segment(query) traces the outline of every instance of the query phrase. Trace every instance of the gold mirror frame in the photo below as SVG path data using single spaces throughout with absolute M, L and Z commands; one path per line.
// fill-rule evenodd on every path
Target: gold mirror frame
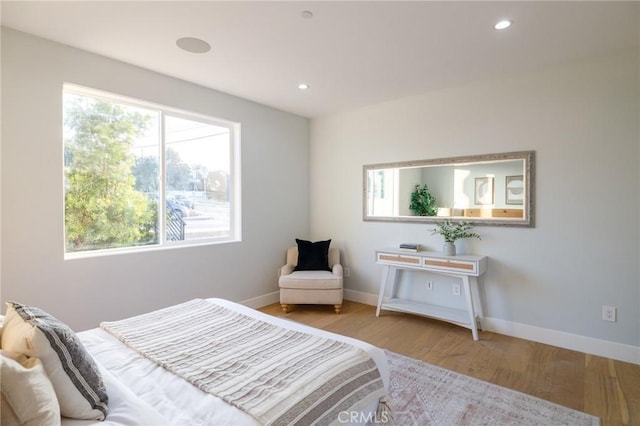
M 415 161 L 363 165 L 363 220 L 368 221 L 422 223 L 437 223 L 447 219 L 455 221 L 462 220 L 472 222 L 476 225 L 527 227 L 535 227 L 535 151 L 512 152 Z M 490 201 L 474 199 L 466 208 L 448 208 L 438 209 L 439 216 L 429 216 L 402 215 L 398 213 L 386 214 L 370 214 L 375 198 L 373 189 L 367 184 L 372 181 L 373 172 L 400 174 L 403 170 L 450 166 L 455 170 L 477 166 L 485 168 L 494 163 L 504 163 L 522 161 L 522 176 L 505 176 L 495 183 L 491 173 L 485 173 L 480 176 L 474 176 L 469 173 L 468 180 L 474 179 L 474 197 L 479 197 L 478 190 L 482 185 L 491 183 L 492 187 Z M 508 186 L 512 182 L 525 190 L 521 201 L 517 196 L 510 200 L 510 191 Z M 501 206 L 495 208 L 494 194 L 496 190 L 505 192 L 500 194 Z M 477 206 L 476 202 L 489 204 Z M 519 217 L 508 217 L 511 215 L 519 215 Z M 520 204 L 515 207 L 508 204 Z M 521 209 L 522 213 L 517 212 Z

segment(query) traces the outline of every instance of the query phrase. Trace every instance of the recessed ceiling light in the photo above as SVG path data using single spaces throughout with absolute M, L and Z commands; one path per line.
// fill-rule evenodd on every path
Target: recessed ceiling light
M 309 85 L 305 83 L 302 83 L 298 84 L 298 89 L 302 90 L 306 90 L 309 89 Z
M 314 15 L 313 14 L 311 11 L 305 10 L 300 13 L 300 16 L 304 19 L 312 19 Z
M 512 23 L 510 20 L 502 20 L 495 24 L 494 28 L 497 30 L 502 30 L 506 29 L 510 27 Z
M 192 37 L 184 37 L 176 40 L 176 45 L 180 48 L 188 52 L 195 53 L 205 53 L 211 50 L 211 45 L 204 40 Z

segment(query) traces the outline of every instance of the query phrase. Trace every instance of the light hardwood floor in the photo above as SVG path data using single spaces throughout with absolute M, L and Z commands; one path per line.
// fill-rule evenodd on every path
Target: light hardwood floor
M 603 426 L 640 425 L 640 366 L 489 332 L 480 332 L 480 341 L 473 341 L 470 330 L 440 321 L 412 315 L 383 311 L 380 317 L 376 317 L 374 307 L 354 302 L 345 301 L 341 315 L 334 314 L 332 306 L 297 306 L 287 314 L 283 313 L 278 303 L 259 309 L 268 314 L 286 318 L 329 331 L 363 340 L 379 347 L 489 382 L 525 393 L 600 417 Z

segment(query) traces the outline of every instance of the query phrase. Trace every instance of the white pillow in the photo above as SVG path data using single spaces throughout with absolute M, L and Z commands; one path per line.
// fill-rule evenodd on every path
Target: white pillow
M 40 359 L 54 387 L 60 406 L 62 416 L 79 419 L 96 420 L 104 420 L 107 412 L 108 398 L 100 372 L 96 364 L 73 331 L 66 325 L 40 309 L 13 302 L 7 302 L 7 311 L 2 336 L 2 349 Z
M 60 410 L 54 389 L 39 359 L 2 351 L 0 364 L 1 396 L 1 425 L 6 426 L 20 425 L 25 426 L 55 426 L 60 425 Z

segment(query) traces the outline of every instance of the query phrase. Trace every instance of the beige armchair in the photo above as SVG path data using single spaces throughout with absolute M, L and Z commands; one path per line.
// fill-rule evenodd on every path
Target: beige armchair
M 283 310 L 286 314 L 292 305 L 301 304 L 325 304 L 334 305 L 335 313 L 340 314 L 343 301 L 343 268 L 340 262 L 340 252 L 338 248 L 328 248 L 328 263 L 331 271 L 323 270 L 308 270 L 294 271 L 298 261 L 298 246 L 292 246 L 287 251 L 287 264 L 281 267 L 279 280 L 280 294 L 280 302 Z

